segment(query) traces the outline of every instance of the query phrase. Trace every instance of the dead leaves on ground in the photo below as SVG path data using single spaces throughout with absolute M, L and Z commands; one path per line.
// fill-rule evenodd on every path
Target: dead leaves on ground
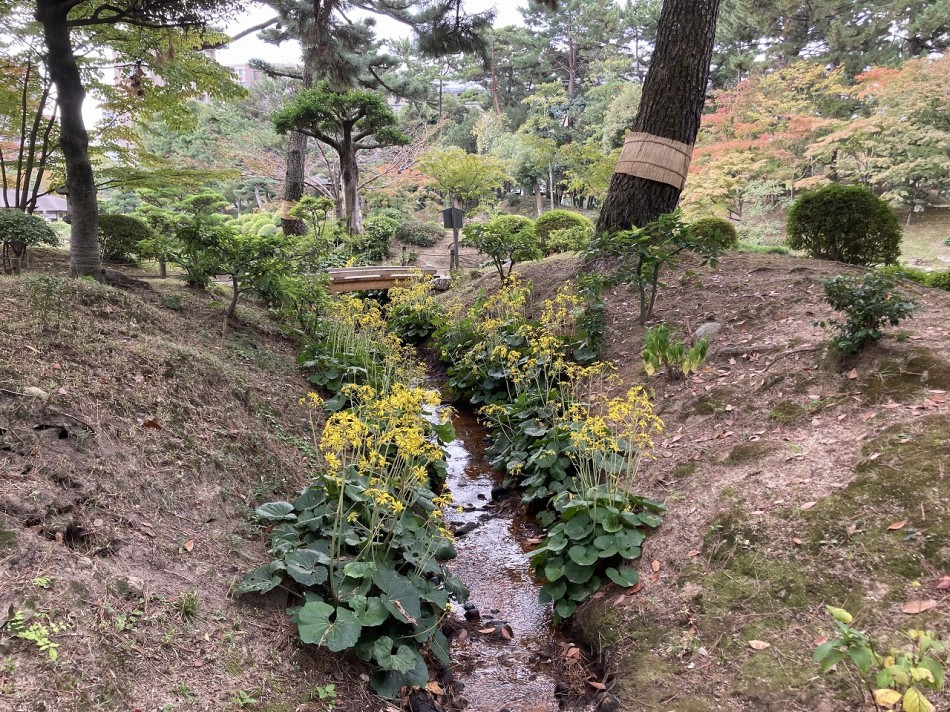
M 930 599 L 928 600 L 921 600 L 911 601 L 905 604 L 902 608 L 902 612 L 909 615 L 916 615 L 937 607 L 938 603 L 936 600 Z

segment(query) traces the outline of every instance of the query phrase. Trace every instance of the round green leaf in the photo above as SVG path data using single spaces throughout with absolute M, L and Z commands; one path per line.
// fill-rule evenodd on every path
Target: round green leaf
M 612 582 L 622 587 L 628 587 L 633 586 L 639 582 L 639 575 L 636 569 L 631 566 L 621 566 L 618 568 L 611 567 L 606 569 L 606 575 Z
M 576 563 L 585 566 L 591 566 L 597 561 L 599 553 L 595 546 L 586 546 L 577 544 L 573 546 L 569 549 L 568 554 L 571 560 Z
M 564 573 L 564 561 L 559 557 L 553 557 L 547 561 L 544 568 L 544 576 L 550 581 L 555 581 L 561 578 Z
M 328 570 L 322 565 L 330 563 L 330 558 L 321 552 L 305 549 L 301 549 L 288 554 L 285 558 L 288 575 L 303 586 L 310 586 L 318 585 L 326 582 L 328 577 Z
M 297 517 L 294 513 L 294 505 L 288 502 L 281 501 L 269 503 L 262 505 L 255 510 L 255 514 L 260 518 L 272 521 L 295 520 Z
M 568 580 L 573 583 L 586 583 L 591 577 L 594 571 L 594 567 L 590 565 L 584 565 L 580 564 L 570 559 L 565 566 L 565 575 Z
M 353 647 L 359 638 L 362 627 L 358 618 L 353 611 L 340 607 L 335 609 L 327 603 L 316 601 L 310 601 L 300 608 L 297 615 L 300 638 L 303 643 L 322 645 L 334 653 Z M 332 615 L 334 620 L 330 621 Z

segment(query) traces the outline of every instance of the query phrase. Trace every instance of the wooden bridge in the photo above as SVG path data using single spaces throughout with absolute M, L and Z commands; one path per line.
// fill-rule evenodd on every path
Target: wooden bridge
M 332 268 L 326 270 L 331 278 L 331 293 L 336 293 L 365 290 L 385 290 L 401 282 L 417 278 L 420 274 L 438 277 L 438 270 L 432 267 L 370 266 L 368 267 Z

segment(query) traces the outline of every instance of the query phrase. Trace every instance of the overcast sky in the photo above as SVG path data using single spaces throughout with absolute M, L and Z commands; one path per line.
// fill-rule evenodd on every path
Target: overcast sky
M 219 50 L 216 54 L 219 62 L 228 65 L 244 64 L 251 59 L 260 59 L 276 63 L 295 63 L 300 61 L 300 49 L 296 42 L 283 43 L 280 47 L 260 41 L 255 34 L 237 41 L 224 50 Z M 465 7 L 468 12 L 478 12 L 494 8 L 496 12 L 495 27 L 523 23 L 519 8 L 522 3 L 517 0 L 466 0 Z M 246 28 L 264 21 L 273 16 L 275 12 L 269 8 L 254 5 L 236 19 L 225 29 L 228 33 L 235 34 Z M 408 36 L 411 32 L 409 28 L 386 17 L 377 17 L 378 36 L 392 38 Z

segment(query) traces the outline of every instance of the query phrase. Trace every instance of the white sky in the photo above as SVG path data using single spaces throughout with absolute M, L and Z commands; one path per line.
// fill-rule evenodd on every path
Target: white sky
M 226 65 L 245 64 L 251 59 L 261 59 L 274 63 L 295 63 L 300 61 L 300 51 L 298 42 L 290 42 L 277 46 L 263 42 L 254 33 L 215 53 L 218 61 Z M 517 0 L 512 0 L 497 2 L 493 0 L 466 0 L 465 9 L 470 12 L 479 12 L 493 8 L 497 11 L 494 26 L 498 27 L 522 23 L 522 17 L 519 10 L 520 4 Z M 243 29 L 267 20 L 275 15 L 271 8 L 254 5 L 235 19 L 225 30 L 229 33 L 236 34 Z M 408 36 L 410 32 L 409 28 L 386 17 L 377 17 L 378 35 L 385 38 L 395 38 Z

